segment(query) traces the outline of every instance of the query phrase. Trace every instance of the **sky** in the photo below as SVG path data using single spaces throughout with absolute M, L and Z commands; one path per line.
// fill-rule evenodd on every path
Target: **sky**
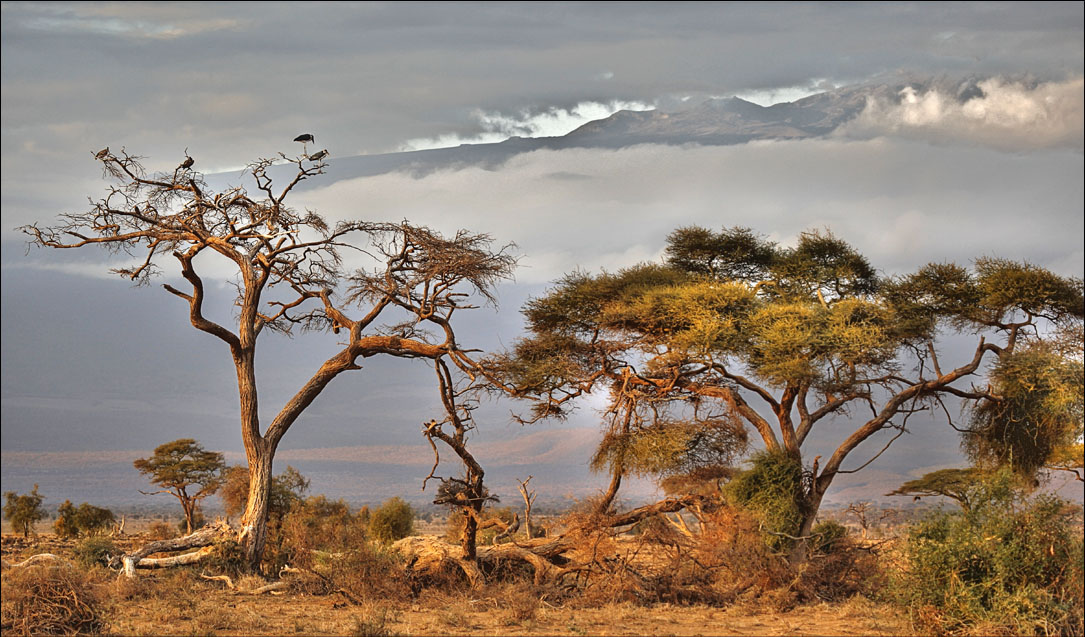
M 498 310 L 480 310 L 465 332 L 488 349 L 510 344 L 520 330 L 519 306 L 565 272 L 619 268 L 660 258 L 667 233 L 679 225 L 747 226 L 787 246 L 805 229 L 829 228 L 865 254 L 886 274 L 904 273 L 926 263 L 996 256 L 1036 263 L 1067 276 L 1083 276 L 1083 5 L 1079 3 L 753 3 L 349 3 L 4 3 L 2 7 L 2 140 L 2 384 L 4 453 L 138 451 L 186 435 L 237 455 L 240 449 L 231 363 L 219 344 L 192 329 L 176 300 L 155 287 L 136 289 L 106 272 L 122 262 L 104 252 L 28 253 L 18 225 L 49 222 L 103 194 L 107 185 L 91 155 L 107 145 L 144 156 L 149 169 L 171 169 L 188 153 L 201 171 L 233 175 L 255 158 L 299 151 L 292 137 L 308 131 L 337 158 L 561 134 L 618 110 L 675 109 L 710 98 L 737 96 L 766 105 L 845 86 L 933 79 L 941 87 L 972 77 L 984 86 L 984 98 L 964 102 L 939 89 L 906 95 L 898 102 L 870 102 L 861 116 L 828 138 L 721 146 L 635 146 L 630 148 L 541 150 L 516 156 L 498 166 L 463 166 L 421 175 L 392 173 L 315 185 L 294 201 L 335 219 L 411 220 L 448 233 L 465 227 L 517 245 L 520 262 L 515 281 L 501 285 Z M 333 385 L 283 441 L 284 450 L 418 444 L 417 427 L 435 401 L 417 396 L 418 371 L 398 362 L 376 365 Z M 281 404 L 335 345 L 322 337 L 268 342 L 261 354 L 262 404 Z M 897 477 L 959 462 L 954 439 L 945 426 L 913 435 L 880 462 Z M 482 437 L 512 440 L 523 433 L 506 418 L 513 405 L 498 404 Z M 12 458 L 5 455 L 3 490 L 29 488 Z M 597 427 L 590 404 L 568 423 L 546 427 Z

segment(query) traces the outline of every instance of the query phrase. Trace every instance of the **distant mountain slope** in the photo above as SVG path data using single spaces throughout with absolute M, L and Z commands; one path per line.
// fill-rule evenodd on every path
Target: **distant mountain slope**
M 705 100 L 680 110 L 620 111 L 606 118 L 587 123 L 563 136 L 531 138 L 513 137 L 500 143 L 466 144 L 455 147 L 370 155 L 335 157 L 329 161 L 324 178 L 301 185 L 305 187 L 324 187 L 338 180 L 371 176 L 399 171 L 419 176 L 439 170 L 476 166 L 495 169 L 515 155 L 542 149 L 597 148 L 615 149 L 646 143 L 672 145 L 696 144 L 707 145 L 729 145 L 769 139 L 799 139 L 825 136 L 859 115 L 870 99 L 899 100 L 901 91 L 908 85 L 921 91 L 934 85 L 930 81 L 896 85 L 867 85 L 848 87 L 766 107 L 735 97 Z M 961 99 L 973 96 L 976 89 L 974 81 L 949 87 Z M 272 175 L 285 178 L 290 167 L 281 166 L 282 175 Z

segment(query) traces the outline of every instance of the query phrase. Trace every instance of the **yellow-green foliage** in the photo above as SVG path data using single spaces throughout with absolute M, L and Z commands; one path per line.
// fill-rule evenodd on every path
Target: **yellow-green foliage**
M 981 402 L 973 409 L 969 431 L 965 438 L 965 449 L 975 461 L 990 465 L 1009 464 L 1022 474 L 1031 475 L 1047 463 L 1060 448 L 1071 446 L 1080 440 L 1085 409 L 1085 370 L 1080 359 L 1067 358 L 1045 343 L 1033 343 L 1010 354 L 1003 355 L 990 374 L 992 390 L 1003 400 Z
M 746 431 L 737 420 L 726 418 L 690 421 L 671 421 L 663 422 L 625 434 L 612 433 L 605 436 L 592 460 L 591 468 L 596 471 L 619 465 L 631 473 L 644 476 L 652 475 L 662 477 L 691 472 L 706 466 L 727 466 L 746 449 L 747 441 Z

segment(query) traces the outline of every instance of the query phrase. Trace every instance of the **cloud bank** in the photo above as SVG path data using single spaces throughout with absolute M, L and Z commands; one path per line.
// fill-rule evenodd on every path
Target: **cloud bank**
M 836 131 L 842 135 L 863 138 L 886 135 L 927 140 L 938 143 L 961 142 L 975 143 L 1012 151 L 1052 148 L 1072 148 L 1081 150 L 1085 141 L 1085 79 L 1080 76 L 1063 82 L 1045 82 L 1031 85 L 998 77 L 982 80 L 969 87 L 970 91 L 963 95 L 953 95 L 938 87 L 921 91 L 908 87 L 901 91 L 898 101 L 870 97 L 862 114 Z
M 492 234 L 498 242 L 515 241 L 524 256 L 516 278 L 523 283 L 546 283 L 573 269 L 615 269 L 660 257 L 667 233 L 679 226 L 697 224 L 709 227 L 744 225 L 786 244 L 805 229 L 828 227 L 869 256 L 875 265 L 889 272 L 909 271 L 929 261 L 963 260 L 990 254 L 1029 261 L 1078 277 L 1082 270 L 1082 153 L 1067 149 L 1021 154 L 1007 153 L 984 146 L 931 147 L 927 142 L 882 138 L 858 141 L 842 139 L 760 142 L 736 146 L 684 147 L 645 145 L 618 150 L 578 149 L 537 151 L 515 156 L 497 170 L 475 167 L 440 171 L 420 177 L 397 173 L 343 181 L 301 195 L 301 204 L 335 218 L 407 219 L 450 233 L 461 227 Z

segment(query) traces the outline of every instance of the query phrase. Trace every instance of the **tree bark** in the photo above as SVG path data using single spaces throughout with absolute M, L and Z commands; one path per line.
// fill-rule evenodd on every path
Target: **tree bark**
M 610 509 L 620 488 L 622 480 L 622 469 L 619 467 L 614 467 L 612 474 L 612 478 L 607 490 L 601 498 L 596 508 L 599 513 L 607 513 Z
M 257 570 L 262 557 L 267 538 L 268 513 L 273 464 L 273 455 L 262 442 L 249 452 L 249 489 L 246 507 L 241 520 L 242 528 L 239 539 L 244 546 L 246 560 L 253 571 Z

